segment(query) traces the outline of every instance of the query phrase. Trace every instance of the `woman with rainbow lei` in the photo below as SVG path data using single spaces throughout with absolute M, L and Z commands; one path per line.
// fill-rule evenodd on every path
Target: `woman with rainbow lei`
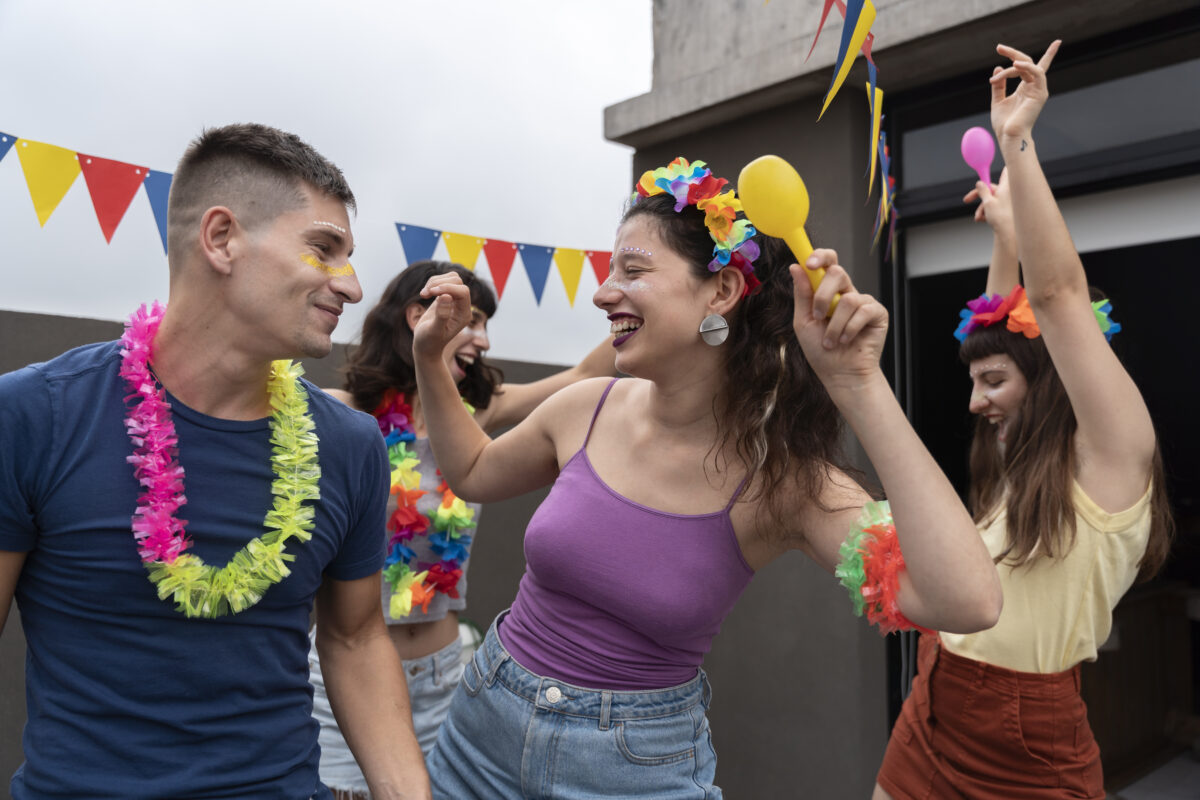
M 633 379 L 584 381 L 556 393 L 517 427 L 494 440 L 470 425 L 441 352 L 470 319 L 470 294 L 455 274 L 435 277 L 422 294 L 436 301 L 415 327 L 414 360 L 434 452 L 450 487 L 467 499 L 489 502 L 555 484 L 525 532 L 526 570 L 513 607 L 496 620 L 466 670 L 429 763 L 436 798 L 721 797 L 706 714 L 711 691 L 700 665 L 719 626 L 757 570 L 790 550 L 801 550 L 832 573 L 840 547 L 871 499 L 839 464 L 841 413 L 857 434 L 888 490 L 896 521 L 872 506 L 857 527 L 903 543 L 908 568 L 901 569 L 896 547 L 864 548 L 889 564 L 866 557 L 870 606 L 890 626 L 920 625 L 969 633 L 993 624 L 1002 604 L 996 572 L 965 508 L 908 423 L 879 367 L 888 314 L 872 297 L 858 292 L 832 250 L 818 250 L 804 267 L 793 264 L 782 241 L 756 235 L 733 192 L 700 163 L 681 159 L 643 175 L 617 233 L 611 272 L 593 299 L 610 321 L 618 368 Z M 828 272 L 815 294 L 800 270 L 822 268 Z M 838 292 L 842 297 L 830 319 L 825 315 Z
M 995 559 L 1004 588 L 1004 609 L 994 629 L 972 634 L 945 631 L 920 637 L 918 674 L 895 727 L 878 777 L 874 800 L 926 797 L 1008 798 L 1105 798 L 1100 757 L 1079 692 L 1079 662 L 1093 659 L 1112 627 L 1112 609 L 1136 579 L 1150 578 L 1166 558 L 1172 525 L 1165 492 L 1163 468 L 1151 419 L 1139 391 L 1106 341 L 1121 327 L 1108 319 L 1109 302 L 1091 298 L 1084 270 L 1037 158 L 1032 128 L 1048 96 L 1046 72 L 1059 46 L 1056 40 L 1037 64 L 1026 54 L 1002 45 L 996 50 L 1013 64 L 993 71 L 991 118 L 1007 166 L 996 188 L 980 183 L 965 199 L 982 201 L 975 217 L 990 223 L 996 236 L 985 295 L 969 303 L 955 334 L 973 383 L 969 410 L 979 416 L 970 455 L 970 500 L 982 538 Z M 1008 95 L 1006 82 L 1017 77 L 1017 89 Z M 1022 267 L 1026 285 L 1017 284 Z
M 437 275 L 456 274 L 470 293 L 470 322 L 443 348 L 442 359 L 455 381 L 464 408 L 474 417 L 464 423 L 487 431 L 515 424 L 552 393 L 576 380 L 613 374 L 613 353 L 606 340 L 575 367 L 530 384 L 504 384 L 502 373 L 482 359 L 490 344 L 486 325 L 496 310 L 496 298 L 488 285 L 459 264 L 428 260 L 413 263 L 391 281 L 365 319 L 359 345 L 348 358 L 345 389 L 328 392 L 352 407 L 375 415 L 386 444 L 392 469 L 386 536 L 389 547 L 382 580 L 382 605 L 388 631 L 405 666 L 417 739 L 427 757 L 462 672 L 459 614 L 466 606 L 468 559 L 480 512 L 479 503 L 466 503 L 449 490 L 439 473 L 424 431 L 423 409 L 413 369 L 412 329 L 430 303 L 419 295 L 430 278 Z M 321 778 L 341 800 L 366 796 L 366 783 L 329 710 L 316 651 L 310 650 L 310 669 L 314 692 L 314 714 L 321 724 Z

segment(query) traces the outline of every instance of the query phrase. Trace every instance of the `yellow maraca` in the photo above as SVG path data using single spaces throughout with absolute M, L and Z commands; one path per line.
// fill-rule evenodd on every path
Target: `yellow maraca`
M 758 231 L 786 241 L 815 291 L 826 274 L 824 269 L 810 270 L 803 266 L 814 250 L 804 228 L 809 210 L 809 197 L 802 179 L 793 167 L 785 160 L 775 155 L 764 155 L 752 161 L 743 168 L 739 176 L 737 190 L 745 215 Z M 832 316 L 840 298 L 840 293 L 834 297 L 827 314 Z

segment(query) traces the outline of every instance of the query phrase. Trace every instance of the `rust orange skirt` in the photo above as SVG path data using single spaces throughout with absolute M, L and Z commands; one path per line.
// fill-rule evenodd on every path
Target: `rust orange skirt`
M 877 781 L 895 800 L 997 800 L 1071 798 L 1102 800 L 1105 796 L 1099 750 L 1087 720 L 1086 707 L 1079 693 L 1079 665 L 1065 672 L 1046 674 L 1018 672 L 955 655 L 942 648 L 936 636 L 921 635 L 918 650 L 919 673 L 892 732 Z

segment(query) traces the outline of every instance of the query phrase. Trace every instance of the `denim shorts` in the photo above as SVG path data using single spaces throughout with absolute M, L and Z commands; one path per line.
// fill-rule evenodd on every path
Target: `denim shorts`
M 609 797 L 684 800 L 721 800 L 721 790 L 714 785 L 716 761 L 706 714 L 712 692 L 703 671 L 682 686 L 647 691 L 610 691 L 583 688 L 533 674 L 514 661 L 496 634 L 504 614 L 495 621 L 467 667 L 432 755 L 427 760 L 435 798 L 449 800 L 549 799 L 577 800 Z
M 420 746 L 427 759 L 437 738 L 438 730 L 448 711 L 454 692 L 463 673 L 462 642 L 458 639 L 440 650 L 425 657 L 403 661 L 415 731 Z M 368 791 L 365 779 L 342 735 L 329 706 L 315 645 L 315 628 L 309 658 L 310 678 L 314 691 L 313 716 L 320 723 L 319 742 L 321 749 L 319 771 L 321 781 L 331 789 L 364 793 Z

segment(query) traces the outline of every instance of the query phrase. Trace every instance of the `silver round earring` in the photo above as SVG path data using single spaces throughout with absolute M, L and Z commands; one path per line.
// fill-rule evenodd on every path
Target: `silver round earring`
M 704 318 L 699 327 L 699 333 L 704 342 L 711 346 L 719 346 L 725 342 L 729 333 L 728 323 L 722 315 L 716 314 L 710 314 Z

